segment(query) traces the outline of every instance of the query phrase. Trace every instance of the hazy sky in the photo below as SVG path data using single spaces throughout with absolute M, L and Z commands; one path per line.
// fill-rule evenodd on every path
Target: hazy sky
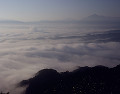
M 120 0 L 0 0 L 0 19 L 10 19 L 26 21 L 30 21 L 47 20 L 61 20 L 68 19 L 73 20 L 73 19 L 77 20 L 92 14 L 96 13 L 100 15 L 111 16 L 120 16 L 120 11 L 119 13 L 120 5 Z

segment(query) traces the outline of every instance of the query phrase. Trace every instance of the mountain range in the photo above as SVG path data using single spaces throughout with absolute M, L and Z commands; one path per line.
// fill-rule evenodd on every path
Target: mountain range
M 116 21 L 114 22 L 119 21 L 120 21 L 120 17 L 115 17 L 103 16 L 95 14 L 94 14 L 92 15 L 91 15 L 87 17 L 82 19 L 82 21 Z
M 98 65 L 99 66 L 91 67 L 87 67 L 89 66 L 84 67 L 80 67 L 77 69 L 71 72 L 67 71 L 65 72 L 57 72 L 56 70 L 52 69 L 45 69 L 41 70 L 33 77 L 27 80 L 25 80 L 21 81 L 18 85 L 21 87 L 27 86 L 26 91 L 25 89 L 25 94 L 120 94 L 120 65 L 115 66 L 117 67 L 109 68 L 104 66 Z
M 0 20 L 0 24 L 32 24 L 47 23 L 77 23 L 75 22 L 80 23 L 88 24 L 91 23 L 89 24 L 103 23 L 107 23 L 111 24 L 111 23 L 115 24 L 116 23 L 120 23 L 120 17 L 115 17 L 101 16 L 96 14 L 92 14 L 94 15 L 91 15 L 80 20 L 64 20 L 58 21 L 60 20 L 56 21 L 40 21 L 26 22 L 14 20 Z

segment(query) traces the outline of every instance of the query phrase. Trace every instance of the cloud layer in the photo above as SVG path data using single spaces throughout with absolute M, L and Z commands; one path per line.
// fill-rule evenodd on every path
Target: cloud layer
M 0 89 L 4 91 L 8 90 L 9 91 L 15 93 L 13 90 L 14 87 L 9 88 L 10 85 L 14 86 L 16 86 L 12 84 L 15 84 L 24 79 L 26 79 L 30 77 L 39 70 L 46 68 L 53 68 L 59 71 L 61 71 L 72 70 L 78 66 L 92 66 L 99 65 L 114 66 L 120 63 L 120 49 L 119 51 L 120 45 L 120 40 L 119 38 L 120 34 L 120 30 L 102 30 L 98 29 L 98 30 L 79 28 L 81 27 L 77 24 L 64 24 L 64 25 L 60 23 L 61 24 L 50 24 L 28 25 L 18 25 L 14 26 L 12 25 L 8 27 L 7 25 L 1 26 L 2 27 L 0 33 L 0 70 L 0 79 L 1 86 L 0 84 Z

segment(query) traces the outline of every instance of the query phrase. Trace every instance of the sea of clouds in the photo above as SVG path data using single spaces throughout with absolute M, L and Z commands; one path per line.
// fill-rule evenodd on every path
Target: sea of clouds
M 99 38 L 96 36 L 96 41 L 94 37 L 93 39 L 87 38 L 89 34 L 90 34 L 94 35 L 97 31 L 97 33 L 102 33 L 104 36 L 104 32 L 109 31 L 112 29 L 89 28 L 85 27 L 78 24 L 49 23 L 43 23 L 39 24 L 23 24 L 11 25 L 1 24 L 0 27 L 0 90 L 3 91 L 7 92 L 8 91 L 12 93 L 10 94 L 18 94 L 19 88 L 15 85 L 19 82 L 23 80 L 31 77 L 37 72 L 42 69 L 47 68 L 52 68 L 57 70 L 58 71 L 65 71 L 69 70 L 70 71 L 78 67 L 87 66 L 103 65 L 107 66 L 112 67 L 118 64 L 120 64 L 120 42 L 118 41 L 111 41 L 113 40 L 105 41 L 98 41 L 104 37 Z M 106 40 L 111 37 L 107 36 Z

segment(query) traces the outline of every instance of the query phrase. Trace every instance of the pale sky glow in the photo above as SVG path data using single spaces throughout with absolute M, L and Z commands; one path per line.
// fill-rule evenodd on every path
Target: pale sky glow
M 119 3 L 120 5 L 120 0 L 104 0 L 104 3 L 103 0 L 0 0 L 0 19 L 9 19 L 25 21 L 30 21 L 47 20 L 63 20 L 68 19 L 75 20 L 73 19 L 77 20 L 95 13 L 102 15 L 109 16 L 120 16 L 119 10 L 120 8 Z

